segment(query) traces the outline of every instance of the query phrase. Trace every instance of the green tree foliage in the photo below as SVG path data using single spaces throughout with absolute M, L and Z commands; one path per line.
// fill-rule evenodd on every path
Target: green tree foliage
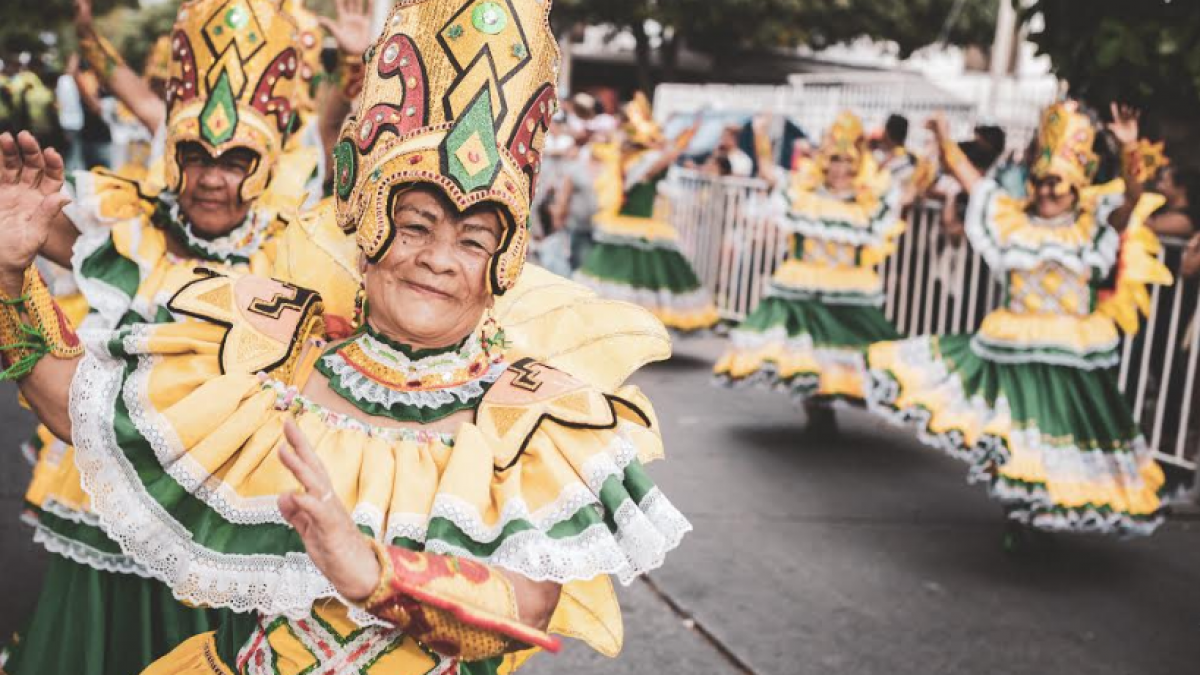
M 1085 3 L 1068 0 L 1037 0 L 1024 12 L 1027 19 L 1039 13 L 1045 28 L 1029 36 L 1041 53 L 1049 56 L 1057 75 L 1070 83 L 1072 94 L 1103 110 L 1111 100 L 1122 100 L 1169 113 L 1181 113 L 1194 108 L 1200 101 L 1200 12 L 1193 0 L 1089 0 Z
M 669 53 L 681 39 L 692 49 L 720 58 L 738 52 L 807 45 L 820 48 L 864 36 L 894 43 L 901 57 L 940 40 L 959 45 L 990 45 L 995 23 L 996 0 L 905 0 L 899 3 L 876 0 L 556 0 L 555 17 L 560 26 L 575 22 L 610 24 L 631 31 L 638 39 L 645 21 L 652 20 L 663 26 L 665 38 L 660 48 Z

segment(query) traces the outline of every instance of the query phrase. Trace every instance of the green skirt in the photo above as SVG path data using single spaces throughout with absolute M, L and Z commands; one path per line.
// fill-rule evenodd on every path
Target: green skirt
M 726 386 L 753 384 L 786 391 L 795 399 L 817 399 L 863 401 L 866 378 L 865 351 L 872 342 L 897 339 L 900 335 L 879 309 L 871 305 L 837 305 L 810 299 L 788 298 L 770 294 L 763 299 L 754 311 L 732 334 L 732 345 L 713 369 L 717 383 Z
M 637 304 L 649 310 L 669 328 L 684 333 L 711 329 L 717 322 L 719 317 L 710 293 L 702 284 L 688 261 L 672 243 L 637 243 L 631 240 L 627 243 L 602 239 L 593 246 L 575 276 L 575 280 L 591 288 L 603 297 Z
M 189 608 L 176 600 L 167 587 L 159 582 L 134 575 L 99 571 L 57 555 L 52 555 L 38 603 L 25 631 L 15 640 L 5 670 L 10 675 L 135 675 L 188 638 L 210 630 L 219 623 L 220 611 Z
M 986 482 L 992 495 L 1004 504 L 1011 518 L 1042 529 L 1149 535 L 1161 522 L 1164 475 L 1146 443 L 1111 370 L 1082 368 L 1033 361 L 997 362 L 976 354 L 969 334 L 914 339 L 873 345 L 869 353 L 870 380 L 867 401 L 872 410 L 896 422 L 915 425 L 922 440 L 969 462 L 971 480 Z

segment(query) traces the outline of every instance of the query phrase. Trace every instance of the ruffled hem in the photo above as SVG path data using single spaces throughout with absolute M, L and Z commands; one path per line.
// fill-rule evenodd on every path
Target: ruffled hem
M 921 441 L 969 463 L 968 482 L 987 482 L 991 496 L 1004 503 L 1012 518 L 1037 528 L 1115 534 L 1149 534 L 1161 520 L 1162 507 L 1159 494 L 1165 479 L 1141 436 L 1113 442 L 1112 447 L 1096 448 L 1094 440 L 1083 447 L 1071 437 L 1049 436 L 1033 426 L 1013 428 L 1009 403 L 1002 392 L 992 405 L 976 394 L 968 394 L 959 374 L 938 353 L 929 337 L 872 346 L 869 355 L 871 377 L 867 395 L 868 408 L 894 423 L 915 426 Z
M 141 327 L 123 333 L 85 358 L 71 387 L 77 463 L 101 526 L 128 556 L 170 586 L 180 601 L 298 618 L 318 599 L 338 596 L 314 566 L 278 512 L 275 493 L 246 498 L 196 458 L 217 450 L 213 443 L 230 444 L 218 465 L 240 471 L 241 460 L 256 464 L 239 483 L 254 484 L 258 470 L 270 475 L 268 452 L 279 443 L 281 412 L 273 408 L 277 393 L 252 376 L 230 375 L 207 381 L 199 395 L 213 397 L 207 404 L 191 396 L 160 411 L 150 402 L 151 373 L 172 357 L 152 353 L 153 328 Z M 524 445 L 513 468 L 497 474 L 491 464 L 505 454 L 472 425 L 463 425 L 452 447 L 372 438 L 359 430 L 325 428 L 318 417 L 296 415 L 320 455 L 332 452 L 364 462 L 355 481 L 360 497 L 343 497 L 357 524 L 379 537 L 398 537 L 388 542 L 468 557 L 537 579 L 567 583 L 612 573 L 625 583 L 658 566 L 691 526 L 652 484 L 637 459 L 661 452 L 661 442 L 654 432 L 619 417 L 609 401 L 610 420 L 578 429 L 558 426 L 550 417 Z M 229 411 L 189 430 L 187 445 L 169 420 L 178 415 L 195 423 L 203 417 L 186 412 L 203 409 Z M 559 497 L 534 506 L 520 490 L 521 480 L 544 481 L 552 478 L 560 484 L 537 486 L 535 494 L 552 487 Z M 381 468 L 416 482 L 381 499 L 371 485 L 392 484 Z M 420 503 L 423 489 L 431 490 L 427 512 L 411 512 L 388 505 Z M 118 442 L 117 429 L 139 435 Z M 183 324 L 167 327 L 177 332 L 189 329 Z M 486 511 L 499 514 L 485 525 Z M 224 549 L 206 546 L 206 536 Z M 163 501 L 151 491 L 167 490 Z M 186 512 L 190 521 L 182 522 L 176 514 Z
M 733 347 L 724 354 L 714 367 L 714 380 L 717 385 L 730 388 L 755 387 L 789 393 L 793 401 L 800 402 L 810 398 L 836 399 L 857 402 L 864 400 L 866 369 L 864 354 L 860 349 L 817 347 L 808 333 L 789 338 L 781 326 L 761 333 L 736 329 L 732 334 Z
M 985 469 L 1001 458 L 988 448 L 977 443 L 974 430 L 982 427 L 983 421 L 993 414 L 986 402 L 979 396 L 967 397 L 960 379 L 949 372 L 941 361 L 930 361 L 927 368 L 895 372 L 892 359 L 880 357 L 882 350 L 891 348 L 901 343 L 887 343 L 871 348 L 868 358 L 870 366 L 865 398 L 868 409 L 896 426 L 914 428 L 921 442 L 971 466 L 970 482 L 981 480 Z M 925 338 L 916 338 L 901 349 L 918 352 L 929 347 L 919 344 Z M 909 392 L 925 392 L 924 396 L 913 397 Z M 919 373 L 919 379 L 911 379 L 912 373 Z
M 641 288 L 610 280 L 598 278 L 579 270 L 575 275 L 574 280 L 607 299 L 635 304 L 648 310 L 668 328 L 678 331 L 687 332 L 709 329 L 716 325 L 719 320 L 719 314 L 708 290 L 702 287 L 683 292 L 676 292 L 669 289 L 659 289 Z

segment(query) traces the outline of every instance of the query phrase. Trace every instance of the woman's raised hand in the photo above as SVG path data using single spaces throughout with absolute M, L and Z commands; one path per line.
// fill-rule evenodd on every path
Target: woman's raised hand
M 1139 122 L 1141 114 L 1141 110 L 1130 105 L 1113 102 L 1109 105 L 1113 121 L 1107 124 L 1108 129 L 1123 147 L 1137 143 L 1139 136 Z
M 335 0 L 337 18 L 333 19 L 318 15 L 319 22 L 334 38 L 342 51 L 348 54 L 360 55 L 366 52 L 376 37 L 371 28 L 371 15 L 372 3 L 368 0 Z
M 374 551 L 334 492 L 329 474 L 307 439 L 293 420 L 285 421 L 284 432 L 287 442 L 279 451 L 281 460 L 301 484 L 303 491 L 281 495 L 278 502 L 283 517 L 300 535 L 311 559 L 344 598 L 352 602 L 363 602 L 373 593 L 379 581 L 381 569 Z
M 64 159 L 52 148 L 43 151 L 31 133 L 22 130 L 15 138 L 9 133 L 0 134 L 0 154 L 2 161 L 0 168 L 0 288 L 13 297 L 20 294 L 24 271 L 34 260 L 49 236 L 52 224 L 71 199 L 61 191 L 65 175 Z

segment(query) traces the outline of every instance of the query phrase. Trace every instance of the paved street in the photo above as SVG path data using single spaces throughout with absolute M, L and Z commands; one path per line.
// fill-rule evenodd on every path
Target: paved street
M 675 361 L 646 370 L 636 380 L 654 399 L 668 442 L 669 460 L 653 469 L 654 477 L 697 528 L 650 583 L 640 582 L 622 591 L 626 614 L 626 650 L 619 661 L 609 661 L 573 644 L 562 656 L 537 660 L 530 673 L 756 673 L 764 675 L 934 675 L 938 674 L 1195 675 L 1200 669 L 1200 521 L 1184 516 L 1150 539 L 1130 542 L 1061 536 L 1037 553 L 1016 557 L 1001 552 L 1001 511 L 977 488 L 965 484 L 961 465 L 917 444 L 910 436 L 860 413 L 843 413 L 843 436 L 838 442 L 810 443 L 801 438 L 803 418 L 782 396 L 756 391 L 730 393 L 708 387 L 708 365 L 721 347 L 716 340 L 681 343 Z M 0 459 L 4 519 L 0 520 L 0 629 L 10 632 L 34 601 L 41 561 L 15 517 L 29 469 L 14 448 Z M 5 390 L 1 433 L 10 447 L 24 437 L 28 423 Z

